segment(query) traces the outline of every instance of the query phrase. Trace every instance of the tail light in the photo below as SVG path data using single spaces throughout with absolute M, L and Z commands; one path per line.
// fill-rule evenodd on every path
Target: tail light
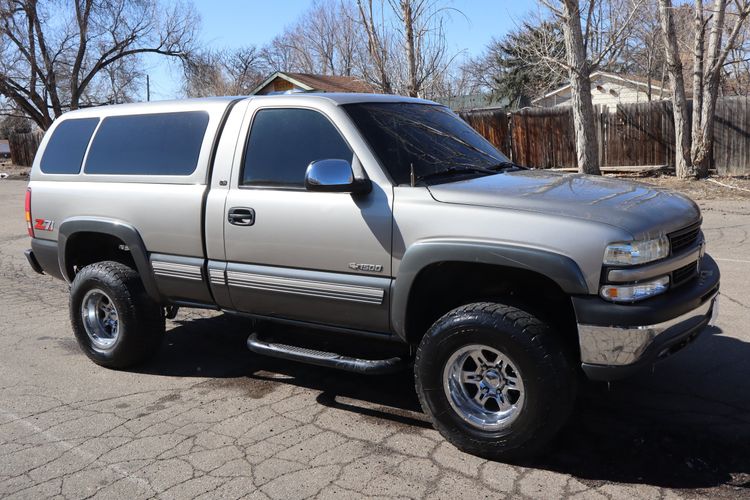
M 25 216 L 28 234 L 32 238 L 34 238 L 34 234 L 32 222 L 31 211 L 31 188 L 27 188 L 25 199 Z

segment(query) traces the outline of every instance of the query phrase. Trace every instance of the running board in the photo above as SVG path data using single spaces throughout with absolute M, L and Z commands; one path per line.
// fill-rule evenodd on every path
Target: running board
M 379 360 L 369 360 L 346 356 L 335 353 L 279 343 L 273 343 L 260 340 L 257 333 L 252 333 L 247 340 L 248 349 L 257 354 L 342 370 L 361 374 L 376 375 L 395 373 L 405 368 L 408 364 L 403 358 L 395 357 Z

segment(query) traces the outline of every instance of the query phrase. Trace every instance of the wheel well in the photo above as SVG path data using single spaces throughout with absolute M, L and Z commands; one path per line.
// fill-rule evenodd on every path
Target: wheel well
M 533 314 L 554 327 L 566 339 L 565 344 L 578 351 L 577 330 L 575 315 L 570 297 L 551 279 L 534 271 L 488 264 L 464 262 L 440 262 L 426 267 L 416 277 L 409 294 L 406 319 L 406 335 L 408 343 L 417 344 L 433 323 L 444 314 L 459 306 L 474 302 L 487 301 L 500 302 L 517 307 Z
M 69 236 L 65 248 L 65 265 L 68 276 L 73 276 L 85 266 L 102 261 L 113 261 L 121 263 L 135 270 L 136 266 L 128 247 L 122 240 L 109 234 L 92 232 L 78 232 Z

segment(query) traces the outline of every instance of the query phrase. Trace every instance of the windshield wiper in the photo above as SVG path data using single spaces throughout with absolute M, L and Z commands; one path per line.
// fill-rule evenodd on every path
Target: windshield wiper
M 450 167 L 446 169 L 418 176 L 415 179 L 416 182 L 420 182 L 441 177 L 473 173 L 481 173 L 490 175 L 494 175 L 499 172 L 496 170 L 475 166 L 463 166 L 461 167 Z
M 502 161 L 495 164 L 490 168 L 495 172 L 505 171 L 512 170 L 522 170 L 527 168 L 508 160 L 505 161 Z

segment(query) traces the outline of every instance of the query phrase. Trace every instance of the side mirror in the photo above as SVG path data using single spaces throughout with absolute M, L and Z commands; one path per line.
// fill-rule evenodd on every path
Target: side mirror
M 371 189 L 371 184 L 369 180 L 361 179 L 356 179 L 351 165 L 349 161 L 338 159 L 326 159 L 312 162 L 311 162 L 307 168 L 305 176 L 305 186 L 308 191 L 329 192 L 336 192 L 358 194 L 369 192 Z

